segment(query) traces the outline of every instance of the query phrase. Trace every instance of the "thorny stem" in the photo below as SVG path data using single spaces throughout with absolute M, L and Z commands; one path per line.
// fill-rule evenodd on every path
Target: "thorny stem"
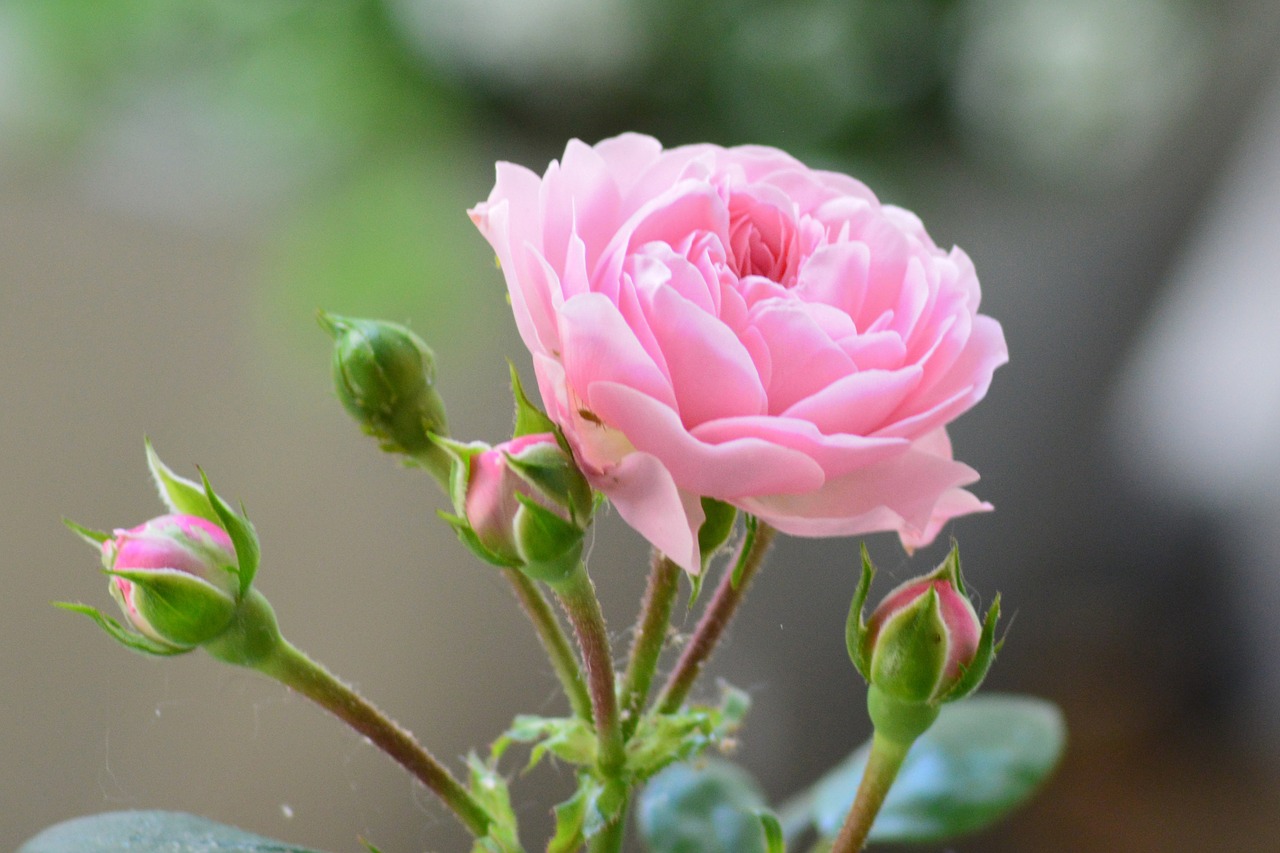
M 535 582 L 517 569 L 504 569 L 503 573 L 509 581 L 518 600 L 529 617 L 559 679 L 575 716 L 587 722 L 592 722 L 592 709 L 581 667 L 569 641 L 551 607 Z
M 624 737 L 629 738 L 635 729 L 649 694 L 657 663 L 662 651 L 678 585 L 680 567 L 655 549 L 652 555 L 650 574 L 640 613 L 637 620 L 621 695 Z
M 492 818 L 464 786 L 407 731 L 347 685 L 286 641 L 281 641 L 272 653 L 254 666 L 257 670 L 306 696 L 368 738 L 418 779 L 446 805 L 475 837 L 480 838 L 488 834 Z
M 744 537 L 733 570 L 726 570 L 715 592 L 656 702 L 657 713 L 671 714 L 679 709 L 744 597 L 751 581 L 761 565 L 777 531 L 763 523 L 759 523 L 755 537 Z

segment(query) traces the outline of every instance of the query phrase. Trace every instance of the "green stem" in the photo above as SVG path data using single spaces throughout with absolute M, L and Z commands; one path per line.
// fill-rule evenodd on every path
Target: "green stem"
M 761 522 L 753 537 L 744 537 L 733 571 L 726 571 L 684 650 L 656 702 L 658 713 L 665 714 L 673 713 L 679 709 L 746 593 L 751 581 L 761 565 L 775 535 L 774 529 Z
M 910 748 L 910 743 L 904 745 L 886 738 L 878 733 L 873 735 L 871 748 L 865 770 L 854 801 L 839 834 L 830 849 L 830 853 L 857 853 L 862 850 L 875 819 Z
M 598 742 L 597 768 L 606 779 L 618 778 L 625 764 L 624 743 L 617 701 L 614 670 L 604 618 L 592 583 L 583 565 L 579 564 L 566 578 L 550 584 L 561 602 L 577 637 L 586 671 L 588 691 L 591 697 Z
M 487 835 L 492 820 L 489 814 L 461 783 L 404 729 L 348 686 L 286 641 L 282 640 L 271 654 L 253 665 L 255 669 L 306 696 L 368 738 L 418 779 L 442 801 L 477 839 Z
M 621 694 L 624 736 L 629 738 L 635 729 L 649 694 L 656 667 L 664 645 L 674 600 L 678 589 L 680 567 L 656 550 L 652 554 L 651 568 L 648 583 L 634 634 Z
M 551 607 L 535 582 L 517 569 L 504 569 L 503 573 L 509 581 L 517 598 L 531 621 L 559 679 L 575 716 L 588 722 L 592 720 L 591 700 L 586 687 L 581 667 L 569 641 Z

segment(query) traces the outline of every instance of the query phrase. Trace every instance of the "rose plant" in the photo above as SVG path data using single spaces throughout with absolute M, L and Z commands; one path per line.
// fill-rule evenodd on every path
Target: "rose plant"
M 961 249 L 940 250 L 913 214 L 882 202 L 854 178 L 809 168 L 775 148 L 697 145 L 665 150 L 652 138 L 629 134 L 590 147 L 574 140 L 543 175 L 503 162 L 491 195 L 469 213 L 497 253 L 521 335 L 531 353 L 545 412 L 529 400 L 513 367 L 514 436 L 496 445 L 450 438 L 430 347 L 402 325 L 322 314 L 319 321 L 334 339 L 332 368 L 338 399 L 382 448 L 432 475 L 454 510 L 440 513 L 471 551 L 505 577 L 549 658 L 568 704 L 565 716 L 521 716 L 458 776 L 371 702 L 283 639 L 272 607 L 251 584 L 259 562 L 258 534 L 209 487 L 176 476 L 148 449 L 148 462 L 170 514 L 112 535 L 71 526 L 102 550 L 111 589 L 131 628 L 85 605 L 74 605 L 132 650 L 161 656 L 203 648 L 219 660 L 254 669 L 312 699 L 377 745 L 428 788 L 474 838 L 473 853 L 524 853 L 506 756 L 517 744 L 529 747 L 528 767 L 548 756 L 573 768 L 573 785 L 557 808 L 548 853 L 617 853 L 634 832 L 651 853 L 780 853 L 816 833 L 820 850 L 852 853 L 870 841 L 932 841 L 982 828 L 1024 800 L 1053 768 L 1063 745 L 1061 719 L 1046 703 L 988 697 L 961 715 L 947 709 L 979 687 L 997 651 L 998 598 L 981 621 L 968 596 L 955 547 L 935 572 L 902 584 L 863 620 L 874 571 L 865 550 L 845 632 L 850 658 L 867 679 L 872 741 L 775 813 L 744 771 L 704 757 L 737 742 L 750 696 L 724 684 L 716 702 L 691 701 L 692 690 L 779 532 L 805 537 L 894 532 L 908 550 L 930 543 L 951 518 L 991 508 L 967 490 L 978 474 L 952 456 L 946 425 L 982 398 L 1007 351 L 999 323 L 978 313 L 980 293 L 973 266 Z M 68 823 L 34 838 L 20 853 L 71 853 L 118 838 L 132 850 L 295 849 L 183 815 L 128 812 Z M 584 538 L 602 499 L 653 545 L 648 581 L 622 669 L 588 569 Z M 704 578 L 720 571 L 689 636 L 673 643 L 672 617 L 681 577 L 688 577 L 692 611 Z

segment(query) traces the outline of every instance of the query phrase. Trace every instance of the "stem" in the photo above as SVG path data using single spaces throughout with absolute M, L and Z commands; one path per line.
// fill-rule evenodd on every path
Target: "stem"
M 829 853 L 857 853 L 862 850 L 874 821 L 909 750 L 910 743 L 904 745 L 883 737 L 878 732 L 874 735 L 866 767 L 853 804 L 840 831 Z
M 624 740 L 620 722 L 611 652 L 603 615 L 592 583 L 583 565 L 579 564 L 567 577 L 551 584 L 560 600 L 577 636 L 586 671 L 588 688 L 591 697 L 598 740 L 597 768 L 605 778 L 617 778 L 625 763 Z
M 504 569 L 503 573 L 509 581 L 518 600 L 529 617 L 559 679 L 575 716 L 588 722 L 592 720 L 591 700 L 586 688 L 582 671 L 576 656 L 559 622 L 547 601 L 535 582 L 517 569 Z
M 272 654 L 255 664 L 254 668 L 306 696 L 368 738 L 418 779 L 442 801 L 476 838 L 487 836 L 492 819 L 489 814 L 457 780 L 408 732 L 348 686 L 286 641 L 282 640 Z
M 726 571 L 683 652 L 657 700 L 657 713 L 666 714 L 673 713 L 679 709 L 745 595 L 751 581 L 762 563 L 775 535 L 775 530 L 761 522 L 754 537 L 744 537 L 733 571 Z
M 654 549 L 648 583 L 637 622 L 621 692 L 624 736 L 629 738 L 635 729 L 648 696 L 658 661 L 662 651 L 678 586 L 680 567 Z

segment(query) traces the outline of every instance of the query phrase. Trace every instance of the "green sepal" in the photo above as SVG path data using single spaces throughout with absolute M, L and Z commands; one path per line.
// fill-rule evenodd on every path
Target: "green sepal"
M 370 842 L 362 837 L 358 837 L 358 842 L 366 849 L 367 853 L 383 853 L 380 849 Z
M 521 506 L 513 521 L 513 537 L 522 560 L 521 571 L 532 579 L 554 584 L 564 580 L 579 566 L 584 545 L 584 533 L 581 528 L 523 494 L 515 494 Z
M 698 530 L 698 542 L 701 559 L 701 574 L 707 571 L 710 561 L 727 542 L 733 531 L 737 517 L 737 509 L 729 504 L 709 497 L 701 497 L 701 503 L 704 514 L 704 520 Z
M 494 767 L 480 759 L 474 752 L 467 756 L 469 775 L 469 791 L 491 818 L 487 835 L 481 840 L 490 843 L 480 849 L 496 853 L 522 853 L 518 839 L 516 817 L 511 805 L 507 780 L 497 772 Z
M 237 560 L 238 598 L 243 598 L 248 592 L 259 566 L 261 554 L 260 543 L 254 528 L 245 515 L 243 504 L 239 515 L 218 495 L 214 491 L 204 471 L 199 469 L 206 499 L 217 515 L 215 522 L 221 525 L 233 543 Z
M 267 599 L 255 588 L 251 588 L 246 596 L 239 602 L 231 621 L 221 633 L 203 645 L 206 652 L 217 660 L 234 665 L 260 669 L 277 655 L 285 642 L 280 632 L 274 611 Z
M 547 846 L 547 853 L 574 853 L 581 848 L 584 842 L 584 829 L 588 808 L 593 797 L 597 795 L 601 783 L 587 773 L 578 773 L 578 785 L 572 797 L 554 807 L 555 823 L 555 831 Z
M 953 538 L 950 551 L 944 559 L 933 572 L 917 580 L 948 580 L 961 596 L 968 597 L 962 574 L 958 544 Z
M 739 586 L 746 567 L 747 558 L 752 549 L 758 529 L 758 520 L 754 515 L 744 514 L 744 539 L 739 549 L 739 555 L 734 567 L 731 582 L 732 588 L 736 590 Z
M 942 696 L 940 701 L 947 702 L 954 701 L 968 696 L 978 689 L 985 678 L 996 655 L 1003 643 L 995 641 L 995 630 L 1000 614 L 1000 595 L 997 593 L 985 617 L 977 649 L 973 658 L 953 687 Z
M 690 589 L 687 604 L 687 613 L 692 611 L 701 593 L 707 573 L 704 571 L 696 575 L 691 575 L 686 572 L 682 573 L 690 583 Z
M 100 549 L 101 545 L 114 537 L 111 533 L 93 530 L 80 525 L 68 519 L 64 518 L 62 523 L 70 530 L 88 543 Z
M 554 503 L 567 507 L 575 524 L 580 527 L 586 527 L 594 509 L 594 501 L 591 488 L 569 454 L 565 453 L 557 444 L 554 448 L 549 444 L 526 449 L 517 457 L 504 452 L 504 457 L 510 470 Z
M 192 651 L 194 647 L 181 647 L 164 644 L 125 628 L 121 623 L 93 607 L 78 603 L 54 602 L 53 606 L 68 611 L 82 614 L 90 618 L 103 629 L 106 633 L 123 646 L 135 652 L 153 656 L 174 656 Z
M 864 608 L 875 573 L 875 568 L 869 556 L 865 543 L 861 547 L 861 575 L 852 600 L 846 623 L 845 635 L 847 652 L 856 669 L 866 680 L 870 681 L 870 662 L 864 639 L 867 627 L 864 618 Z
M 237 601 L 212 583 L 194 575 L 174 569 L 108 569 L 106 574 L 128 580 L 134 587 L 134 604 L 142 617 L 166 641 L 178 646 L 198 646 L 218 636 L 232 620 L 237 607 Z
M 147 437 L 144 441 L 148 466 L 158 490 L 161 500 L 172 513 L 197 516 L 216 524 L 220 524 L 220 518 L 201 486 L 192 481 L 176 475 L 158 456 Z
M 438 510 L 437 515 L 444 521 L 452 527 L 461 542 L 479 558 L 483 561 L 502 568 L 517 568 L 522 564 L 519 559 L 504 557 L 490 550 L 483 544 L 465 519 L 442 510 Z
M 531 402 L 523 387 L 514 363 L 508 360 L 512 393 L 515 406 L 515 413 L 513 437 L 537 434 L 557 431 L 557 426 L 545 413 Z
M 767 853 L 785 853 L 785 841 L 782 826 L 777 816 L 770 810 L 763 808 L 758 808 L 754 812 L 760 822 L 765 838 L 765 845 Z
M 470 476 L 470 463 L 473 457 L 490 449 L 490 445 L 480 442 L 463 443 L 440 435 L 433 435 L 432 440 L 435 445 L 445 452 L 450 461 L 450 474 L 448 479 L 449 497 L 457 512 L 464 512 L 466 494 Z
M 931 588 L 894 613 L 881 624 L 875 638 L 874 649 L 868 652 L 869 681 L 897 699 L 909 702 L 937 702 L 940 697 L 936 694 L 945 670 L 948 652 L 947 631 L 936 586 Z

